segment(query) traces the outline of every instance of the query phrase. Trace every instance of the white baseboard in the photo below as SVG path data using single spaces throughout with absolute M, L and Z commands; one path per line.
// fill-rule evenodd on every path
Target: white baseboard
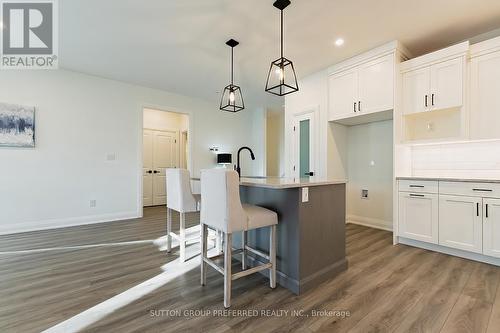
M 442 253 L 463 258 L 467 259 L 481 262 L 497 266 L 500 266 L 500 259 L 480 254 L 447 247 L 435 244 L 428 243 L 405 238 L 401 237 L 398 237 L 399 243 L 402 244 L 422 248 L 428 250 Z
M 6 225 L 4 226 L 0 224 L 0 235 L 14 234 L 18 233 L 54 229 L 68 227 L 85 225 L 131 219 L 139 218 L 137 211 L 127 212 L 89 216 L 76 217 L 60 219 L 56 219 L 37 221 L 33 221 L 11 225 Z
M 348 215 L 346 219 L 346 223 L 350 223 L 369 227 L 388 231 L 392 231 L 392 222 L 379 219 L 365 217 L 353 215 Z

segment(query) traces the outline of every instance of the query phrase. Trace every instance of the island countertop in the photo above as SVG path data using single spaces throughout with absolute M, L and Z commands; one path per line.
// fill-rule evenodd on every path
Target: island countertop
M 296 188 L 339 184 L 344 184 L 348 182 L 345 180 L 340 180 L 328 179 L 320 177 L 298 178 L 265 177 L 242 177 L 239 185 L 245 186 L 260 187 L 276 189 Z

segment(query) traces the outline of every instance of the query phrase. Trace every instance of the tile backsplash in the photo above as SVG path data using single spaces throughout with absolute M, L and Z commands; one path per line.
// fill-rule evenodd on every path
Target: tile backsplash
M 500 139 L 493 141 L 487 141 L 465 142 L 415 146 L 411 147 L 411 168 L 412 176 L 421 177 L 439 177 L 500 179 Z

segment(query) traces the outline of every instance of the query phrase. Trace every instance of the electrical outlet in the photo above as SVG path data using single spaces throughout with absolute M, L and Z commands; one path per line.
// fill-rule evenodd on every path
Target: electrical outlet
M 304 203 L 309 201 L 309 188 L 307 187 L 303 187 L 302 190 L 302 202 Z
M 363 199 L 367 199 L 369 198 L 368 191 L 367 189 L 362 189 L 361 192 L 361 198 Z
M 116 160 L 116 153 L 108 153 L 106 156 L 106 160 L 108 161 L 112 161 Z
M 97 204 L 96 200 L 92 199 L 91 201 L 90 199 L 90 206 L 91 208 L 95 208 Z

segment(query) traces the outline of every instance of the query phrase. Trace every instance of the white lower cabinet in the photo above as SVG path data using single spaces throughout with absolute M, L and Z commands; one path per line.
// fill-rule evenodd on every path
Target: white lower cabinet
M 482 199 L 477 197 L 456 196 L 446 195 L 439 195 L 439 244 L 441 245 L 477 253 L 482 253 L 482 237 L 483 233 L 482 216 Z
M 438 234 L 439 225 L 438 224 L 438 195 L 436 194 L 399 192 L 399 213 L 400 235 L 407 238 L 437 244 L 439 239 Z
M 500 199 L 495 199 L 483 198 L 483 253 L 486 255 L 500 258 Z
M 399 184 L 399 211 L 398 216 L 400 237 L 439 245 L 447 247 L 480 254 L 491 257 L 500 258 L 500 197 L 500 183 L 483 183 L 439 181 L 401 180 Z M 422 191 L 428 191 L 434 193 L 426 193 Z

